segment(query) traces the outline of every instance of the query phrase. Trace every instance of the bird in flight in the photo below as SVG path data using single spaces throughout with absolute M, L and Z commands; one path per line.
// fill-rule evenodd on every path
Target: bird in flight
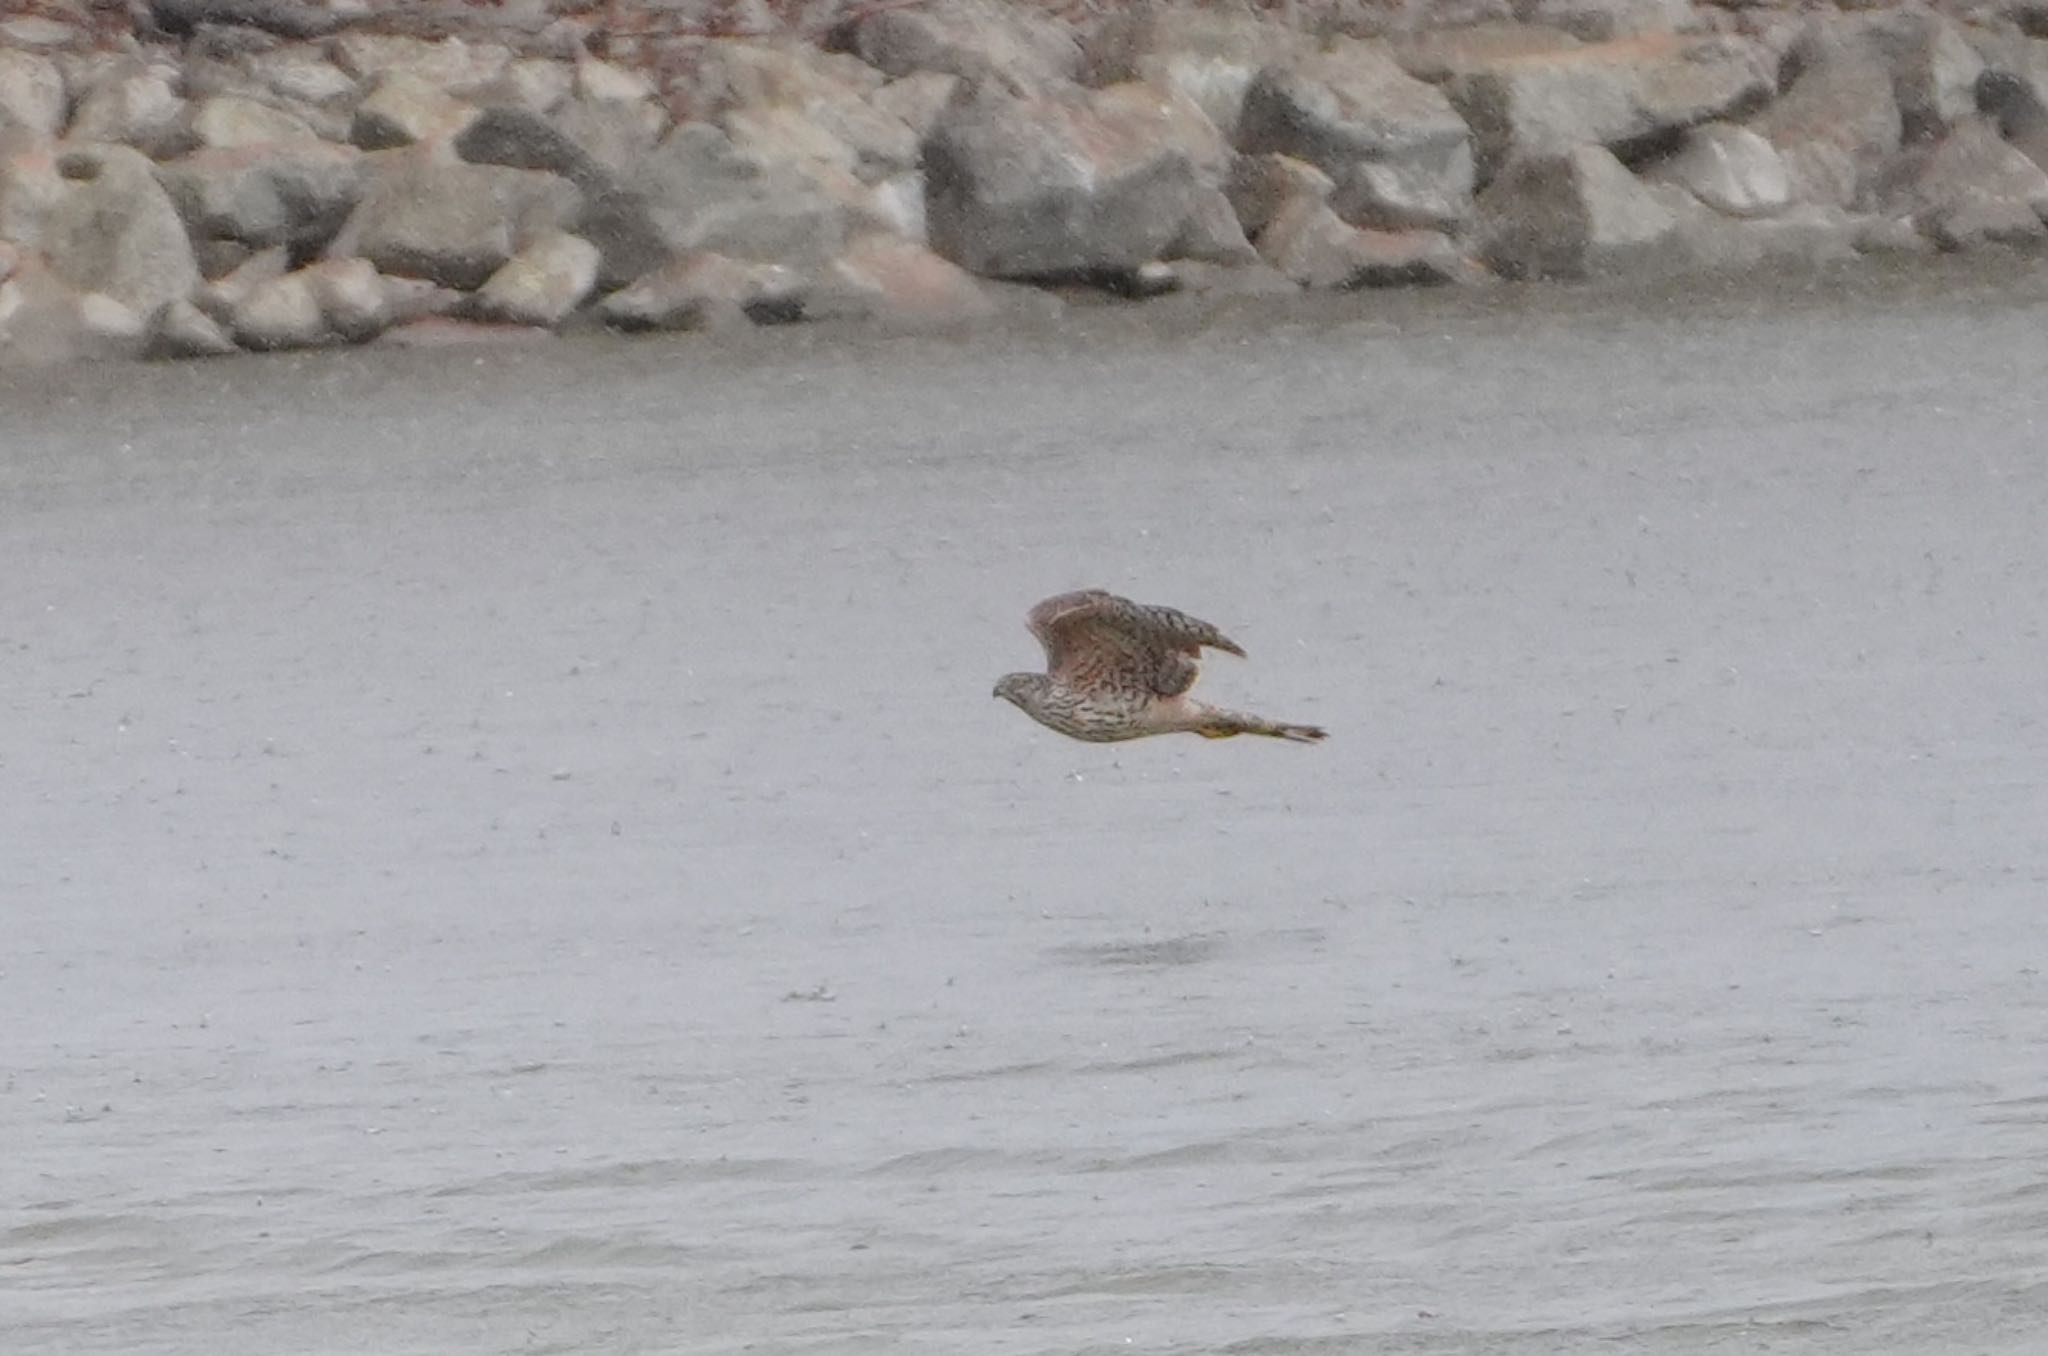
M 1313 744 L 1326 738 L 1326 730 L 1310 725 L 1287 723 L 1207 705 L 1186 696 L 1198 677 L 1200 651 L 1205 646 L 1243 657 L 1244 651 L 1212 625 L 1169 607 L 1140 604 L 1101 590 L 1086 590 L 1049 597 L 1030 610 L 1027 625 L 1046 650 L 1048 672 L 1008 674 L 997 682 L 993 696 L 1010 701 L 1039 723 L 1073 738 L 1091 742 L 1114 742 L 1167 733 L 1192 732 L 1212 739 L 1254 734 Z

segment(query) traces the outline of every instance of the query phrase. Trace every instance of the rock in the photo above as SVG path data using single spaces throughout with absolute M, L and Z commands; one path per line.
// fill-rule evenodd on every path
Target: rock
M 1093 100 L 1076 91 L 1058 91 L 1019 99 L 986 86 L 961 89 L 925 144 L 928 226 L 935 249 L 975 273 L 989 277 L 1044 278 L 1129 270 L 1159 258 L 1184 235 L 1206 184 L 1189 150 L 1176 142 L 1176 118 L 1130 99 Z
M 895 327 L 926 327 L 965 323 L 995 315 L 998 305 L 974 276 L 918 244 L 873 233 L 857 239 L 828 266 L 805 298 L 805 318 L 848 317 L 876 320 Z
M 156 173 L 195 240 L 234 240 L 255 248 L 284 245 L 300 258 L 309 257 L 334 237 L 363 196 L 367 178 L 364 156 L 352 148 L 315 141 L 275 143 L 199 151 L 159 166 Z
M 1790 181 L 1783 161 L 1770 142 L 1747 128 L 1713 121 L 1687 130 L 1677 152 L 1645 170 L 1645 177 L 1681 186 L 1708 207 L 1729 215 L 1741 217 L 1767 216 L 1784 210 L 1791 202 Z
M 330 33 L 346 20 L 304 0 L 146 0 L 150 17 L 167 33 L 180 37 L 191 36 L 210 26 L 247 25 L 261 33 L 297 39 L 313 38 Z
M 1378 46 L 1350 41 L 1323 53 L 1261 71 L 1246 93 L 1237 144 L 1246 153 L 1278 152 L 1316 164 L 1335 181 L 1331 207 L 1348 222 L 1390 228 L 1453 226 L 1470 211 L 1474 164 L 1469 128 L 1441 91 L 1409 76 Z
M 1387 40 L 1388 53 L 1409 75 L 1439 85 L 1455 75 L 1489 67 L 1506 59 L 1553 53 L 1581 47 L 1581 41 L 1560 29 L 1534 24 L 1514 23 L 1485 23 L 1451 28 L 1430 28 L 1390 35 Z
M 960 83 L 960 77 L 939 72 L 924 71 L 914 73 L 888 83 L 868 96 L 869 103 L 879 111 L 904 123 L 920 146 Z
M 1974 115 L 1978 110 L 1977 86 L 1986 64 L 1951 20 L 1927 9 L 1904 8 L 1850 16 L 1830 16 L 1830 20 L 1810 26 L 1790 53 L 1793 62 L 1806 67 L 1826 61 L 1839 46 L 1851 46 L 1888 69 L 1905 139 L 1914 141 L 1935 138 L 1958 121 Z
M 142 356 L 157 359 L 178 359 L 229 355 L 237 351 L 237 346 L 220 324 L 190 301 L 180 299 L 164 304 L 151 321 Z
M 1702 272 L 1741 272 L 1759 269 L 1815 269 L 1855 257 L 1856 221 L 1840 210 L 1808 204 L 1795 205 L 1770 218 L 1737 220 L 1710 209 L 1680 187 L 1668 184 L 1651 186 L 1678 222 L 1673 239 L 1684 268 Z
M 231 95 L 204 98 L 193 109 L 189 122 L 190 133 L 201 148 L 228 149 L 283 143 L 305 145 L 320 143 L 323 139 L 306 122 L 290 113 L 253 99 Z
M 432 42 L 410 37 L 351 30 L 334 39 L 330 52 L 336 65 L 355 79 L 365 81 L 394 70 L 404 70 L 458 98 L 466 98 L 491 85 L 511 63 L 511 50 L 495 44 L 469 44 L 455 36 Z
M 642 102 L 654 100 L 658 92 L 652 84 L 639 74 L 608 62 L 587 57 L 575 63 L 573 92 L 576 97 L 596 102 Z
M 2026 241 L 2048 234 L 2048 172 L 2000 138 L 1994 126 L 1975 120 L 1959 125 L 1939 142 L 1910 150 L 1888 168 L 1878 194 L 1891 214 L 1909 214 L 1920 231 L 1945 249 L 1961 249 L 1991 241 Z
M 184 101 L 173 91 L 170 73 L 159 69 L 137 69 L 104 79 L 83 99 L 74 115 L 68 133 L 71 140 L 123 144 L 153 155 L 175 148 Z
M 42 215 L 35 243 L 44 253 L 54 274 L 78 290 L 103 292 L 142 316 L 151 314 L 168 301 L 189 296 L 201 280 L 180 215 L 156 179 L 150 161 L 131 148 L 91 144 L 66 151 L 55 162 L 64 188 Z
M 122 302 L 101 292 L 89 291 L 79 296 L 78 315 L 83 332 L 102 346 L 104 351 L 129 356 L 140 351 L 147 332 L 147 325 L 143 317 Z
M 479 93 L 478 99 L 487 106 L 506 103 L 541 114 L 550 113 L 570 98 L 574 87 L 573 68 L 562 62 L 539 58 L 521 58 L 511 62 L 498 80 Z
M 868 204 L 864 214 L 883 230 L 905 240 L 920 244 L 928 244 L 929 236 L 923 173 L 914 171 L 893 177 L 875 186 L 869 195 Z
M 497 106 L 482 109 L 454 140 L 455 153 L 469 163 L 547 171 L 565 177 L 588 195 L 612 186 L 612 177 L 606 167 L 546 116 L 525 107 Z
M 290 102 L 335 107 L 352 104 L 358 93 L 358 81 L 310 46 L 297 45 L 253 54 L 243 59 L 243 65 L 250 77 L 275 96 Z
M 619 177 L 619 187 L 592 200 L 574 229 L 602 250 L 601 285 L 609 287 L 632 280 L 675 258 L 700 252 L 795 263 L 819 263 L 839 253 L 846 236 L 847 209 L 803 173 L 786 165 L 764 164 L 739 152 L 724 132 L 706 123 L 682 124 Z
M 674 129 L 660 105 L 650 102 L 604 102 L 577 98 L 566 102 L 550 115 L 551 121 L 595 162 L 614 175 L 626 173 L 653 150 Z
M 1316 42 L 1305 29 L 1267 20 L 1254 13 L 1176 3 L 1131 6 L 1113 15 L 1084 43 L 1084 82 L 1098 87 L 1137 80 L 1180 95 L 1199 107 L 1224 137 L 1234 140 L 1247 92 L 1258 72 L 1270 66 L 1302 60 L 1316 52 Z
M 1846 41 L 1808 52 L 1811 63 L 1798 73 L 1788 90 L 1751 122 L 1751 128 L 1769 139 L 1783 157 L 1796 199 L 1845 208 L 1856 204 L 1884 161 L 1901 146 L 1902 122 L 1889 70 L 1868 50 Z
M 53 139 L 63 130 L 66 107 L 66 92 L 64 79 L 58 66 L 49 58 L 28 52 L 0 48 L 0 135 L 13 131 L 24 132 L 38 139 Z
M 857 60 L 804 48 L 751 43 L 719 44 L 702 77 L 705 85 L 717 87 L 714 121 L 728 132 L 736 145 L 765 159 L 789 159 L 793 155 L 828 161 L 871 183 L 918 167 L 919 135 L 901 118 L 869 101 L 881 81 L 877 74 Z
M 366 261 L 359 258 L 321 260 L 290 276 L 304 278 L 310 287 L 328 331 L 348 342 L 364 342 L 381 332 L 390 322 L 391 312 L 380 274 Z
M 1470 269 L 1449 239 L 1439 232 L 1424 230 L 1389 232 L 1358 228 L 1341 219 L 1327 204 L 1305 195 L 1289 201 L 1259 236 L 1259 253 L 1280 273 L 1302 287 L 1325 290 L 1449 281 L 1467 276 Z
M 426 280 L 379 275 L 385 309 L 392 326 L 402 325 L 425 318 L 450 315 L 466 304 L 471 294 L 444 287 Z
M 2025 38 L 2014 38 L 1982 45 L 1987 66 L 1979 81 L 1979 95 L 1983 111 L 1997 120 L 2001 133 L 2041 166 L 2048 169 L 2048 42 Z
M 13 364 L 39 366 L 71 361 L 130 357 L 140 348 L 133 312 L 99 293 L 79 293 L 36 258 L 23 259 L 12 275 L 0 284 L 0 368 Z
M 756 317 L 785 318 L 801 314 L 802 298 L 799 275 L 783 265 L 738 260 L 707 251 L 675 260 L 606 298 L 598 309 L 608 323 L 627 330 L 712 328 Z
M 455 137 L 479 115 L 475 108 L 451 97 L 413 72 L 393 68 L 376 77 L 369 92 L 355 108 L 348 139 L 364 150 L 388 149 L 420 142 Z
M 32 15 L 0 20 L 0 46 L 9 46 L 32 51 L 55 51 L 85 46 L 85 34 L 77 26 L 54 19 Z
M 1013 95 L 1071 81 L 1078 76 L 1082 55 L 1075 35 L 1069 26 L 1027 8 L 991 0 L 950 0 L 942 6 L 884 9 L 858 20 L 853 31 L 854 48 L 864 61 L 894 78 L 920 71 L 937 71 L 973 81 L 990 81 Z
M 1484 180 L 1517 156 L 1544 156 L 1586 145 L 1600 145 L 1625 153 L 1701 122 L 1742 113 L 1766 100 L 1775 88 L 1775 78 L 1756 45 L 1737 38 L 1651 36 L 1502 59 L 1453 75 L 1445 89 L 1472 127 Z
M 1674 263 L 1677 216 L 1603 147 L 1585 146 L 1570 151 L 1530 157 L 1511 163 L 1479 197 L 1477 227 L 1483 258 L 1506 276 L 1578 278 L 1591 275 L 1657 271 Z
M 68 191 L 67 184 L 57 170 L 57 154 L 53 149 L 38 145 L 10 148 L 0 141 L 0 240 L 28 246 L 41 238 L 43 220 Z
M 289 274 L 257 285 L 233 307 L 229 323 L 237 342 L 243 347 L 263 351 L 313 347 L 333 341 L 311 280 L 299 274 Z
M 1225 191 L 1244 231 L 1255 238 L 1286 205 L 1300 197 L 1326 203 L 1335 189 L 1334 180 L 1308 162 L 1276 153 L 1242 155 L 1235 163 Z
M 220 323 L 231 324 L 233 316 L 255 291 L 285 276 L 290 268 L 290 255 L 282 246 L 274 246 L 250 255 L 245 261 L 223 277 L 206 283 L 197 289 L 191 300 L 206 314 Z
M 1517 16 L 1525 22 L 1553 27 L 1586 41 L 1601 42 L 1650 34 L 1669 34 L 1696 31 L 1704 26 L 1704 21 L 1690 0 L 1536 0 L 1516 5 Z
M 1933 251 L 1937 244 L 1919 231 L 1910 216 L 1876 214 L 1860 219 L 1854 229 L 1853 244 L 1858 253 L 1877 255 L 1924 255 Z
M 480 286 L 522 246 L 544 232 L 565 228 L 576 216 L 582 197 L 568 180 L 544 172 L 468 163 L 423 146 L 370 154 L 373 165 L 364 195 L 328 251 L 333 257 L 360 256 L 384 273 L 421 277 L 451 287 L 471 289 Z
M 1259 255 L 1250 243 L 1228 197 L 1221 189 L 1205 188 L 1197 193 L 1180 235 L 1164 252 L 1167 260 L 1192 260 L 1226 265 L 1249 266 L 1259 262 Z
M 471 312 L 474 318 L 552 327 L 568 317 L 595 288 L 601 252 L 592 243 L 559 230 L 535 238 L 498 270 L 473 297 Z
M 255 251 L 251 246 L 239 241 L 217 238 L 196 237 L 192 241 L 194 255 L 202 276 L 208 282 L 225 277 L 245 262 Z

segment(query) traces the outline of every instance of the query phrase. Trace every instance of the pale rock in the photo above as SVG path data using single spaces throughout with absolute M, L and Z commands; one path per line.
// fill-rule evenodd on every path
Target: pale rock
M 585 58 L 575 64 L 573 91 L 576 97 L 599 102 L 640 102 L 653 100 L 658 92 L 652 83 L 639 74 L 609 62 L 593 58 Z
M 797 272 L 778 264 L 739 260 L 712 252 L 700 252 L 672 261 L 606 298 L 598 307 L 606 322 L 627 330 L 713 328 L 752 318 L 782 319 L 802 312 L 802 282 Z
M 300 274 L 290 274 L 256 285 L 233 307 L 228 323 L 239 346 L 262 351 L 308 348 L 332 342 L 335 337 L 329 330 L 323 310 L 311 280 Z
M 1427 230 L 1381 231 L 1355 227 L 1337 215 L 1328 204 L 1307 195 L 1289 200 L 1259 236 L 1259 252 L 1274 269 L 1302 287 L 1320 291 L 1460 280 L 1468 276 L 1471 268 L 1444 234 Z
M 1676 260 L 1677 215 L 1603 147 L 1586 147 L 1513 161 L 1478 199 L 1477 233 L 1484 259 L 1506 276 L 1579 278 L 1594 275 L 1666 271 Z
M 1761 217 L 1780 212 L 1791 203 L 1791 185 L 1783 160 L 1769 141 L 1747 128 L 1714 121 L 1687 130 L 1676 153 L 1645 170 L 1645 177 L 1681 186 L 1708 207 L 1735 217 Z
M 1677 265 L 1691 271 L 1711 273 L 1751 272 L 1760 269 L 1786 271 L 1815 270 L 1855 257 L 1856 221 L 1838 208 L 1796 203 L 1771 217 L 1738 219 L 1713 210 L 1676 184 L 1657 183 L 1646 186 L 1673 215 L 1677 223 L 1672 238 Z
M 156 69 L 138 69 L 104 79 L 83 99 L 74 114 L 67 135 L 70 140 L 123 144 L 153 155 L 175 147 L 185 103 L 174 90 L 167 72 Z
M 1181 233 L 1165 251 L 1164 260 L 1189 260 L 1228 265 L 1248 266 L 1259 262 L 1260 255 L 1251 244 L 1227 194 L 1221 188 L 1203 188 L 1196 193 Z
M 1506 57 L 1462 70 L 1447 82 L 1446 91 L 1472 128 L 1482 178 L 1489 178 L 1516 157 L 1545 156 L 1590 144 L 1625 150 L 1709 120 L 1738 115 L 1765 102 L 1775 88 L 1775 74 L 1756 45 L 1740 38 L 1649 35 L 1588 46 Z
M 388 70 L 373 79 L 370 90 L 355 107 L 349 141 L 365 150 L 388 149 L 420 142 L 455 137 L 478 116 L 478 109 L 452 97 L 414 72 L 402 68 Z
M 361 258 L 325 259 L 310 265 L 291 276 L 304 277 L 320 307 L 324 323 L 333 334 L 349 342 L 365 342 L 390 324 L 391 312 L 382 278 L 371 264 Z
M 997 303 L 974 276 L 918 244 L 882 235 L 865 235 L 851 242 L 845 252 L 830 263 L 804 297 L 806 319 L 837 317 L 871 319 L 899 329 L 953 325 L 985 318 L 998 312 Z
M 1331 207 L 1349 222 L 1385 228 L 1448 227 L 1469 214 L 1475 175 L 1470 130 L 1441 90 L 1407 75 L 1379 45 L 1345 41 L 1325 52 L 1262 70 L 1247 91 L 1238 130 L 1238 148 L 1248 153 L 1277 152 L 1316 164 L 1335 181 Z
M 189 131 L 199 147 L 214 149 L 241 148 L 279 143 L 314 144 L 323 141 L 317 132 L 302 119 L 288 112 L 254 99 L 233 95 L 223 95 L 203 99 L 191 110 Z
M 151 320 L 143 356 L 157 359 L 177 359 L 224 356 L 237 352 L 237 345 L 219 323 L 191 301 L 180 299 L 165 303 Z
M 32 51 L 56 51 L 81 47 L 85 42 L 85 35 L 77 26 L 48 17 L 30 15 L 0 19 L 0 46 L 11 46 Z
M 285 276 L 290 271 L 290 254 L 283 246 L 274 246 L 253 253 L 242 263 L 224 276 L 205 283 L 195 290 L 192 300 L 207 315 L 224 324 L 231 324 L 233 315 L 259 289 Z
M 485 102 L 509 102 L 541 114 L 552 112 L 571 97 L 575 80 L 573 68 L 563 62 L 539 58 L 519 58 L 510 63 L 498 81 L 479 97 Z
M 35 243 L 45 254 L 54 273 L 75 288 L 105 293 L 142 315 L 150 314 L 167 301 L 188 296 L 201 281 L 183 222 L 146 157 L 127 147 L 88 144 L 63 152 L 55 163 L 64 188 L 43 214 Z
M 512 62 L 510 49 L 491 43 L 470 44 L 455 36 L 436 41 L 353 30 L 341 34 L 331 45 L 331 56 L 342 70 L 358 80 L 367 80 L 391 70 L 406 70 L 457 98 L 466 98 L 489 86 Z
M 64 77 L 58 65 L 47 57 L 28 52 L 0 48 L 0 134 L 18 130 L 39 139 L 53 139 L 63 130 L 66 110 L 66 90 Z
M 529 325 L 554 326 L 569 316 L 596 287 L 601 252 L 594 245 L 574 235 L 558 231 L 538 236 L 497 271 L 474 296 L 471 312 L 475 317 Z
M 294 45 L 266 52 L 253 53 L 242 60 L 250 76 L 277 97 L 295 103 L 329 106 L 350 104 L 357 95 L 360 82 L 310 46 Z

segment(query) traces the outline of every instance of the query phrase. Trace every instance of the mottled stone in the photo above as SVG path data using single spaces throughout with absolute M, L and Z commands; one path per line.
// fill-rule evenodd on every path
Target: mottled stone
M 1482 254 L 1488 264 L 1507 276 L 1577 278 L 1597 274 L 1660 271 L 1676 262 L 1674 243 L 1678 217 L 1603 147 L 1590 146 L 1514 161 L 1479 198 L 1477 228 Z

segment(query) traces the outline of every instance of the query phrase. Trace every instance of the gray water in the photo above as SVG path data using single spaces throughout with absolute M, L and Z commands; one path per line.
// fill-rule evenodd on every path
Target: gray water
M 783 331 L 750 339 L 341 355 L 0 377 L 0 1146 L 0 1349 L 17 1353 L 875 1352 L 2035 1353 L 2048 1313 L 2048 982 L 2043 980 L 2048 808 L 2048 285 L 2018 273 L 1705 301 L 1564 290 L 1371 299 L 1277 313 L 1105 312 L 1054 330 L 938 339 Z M 1092 584 L 1213 619 L 1251 652 L 1208 665 L 1206 696 L 1332 729 L 1326 746 L 1181 738 L 1105 747 L 1064 742 L 989 695 L 995 677 L 1039 659 L 1021 615 L 1039 596 Z

